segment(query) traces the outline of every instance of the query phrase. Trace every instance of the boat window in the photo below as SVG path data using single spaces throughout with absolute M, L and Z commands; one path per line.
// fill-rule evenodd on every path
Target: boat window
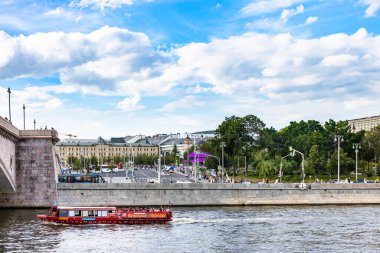
M 99 211 L 95 210 L 94 211 L 95 216 L 98 216 L 98 212 Z
M 73 210 L 69 210 L 69 216 L 75 216 L 75 211 Z
M 75 210 L 75 216 L 81 216 L 81 210 Z
M 94 210 L 89 210 L 88 212 L 88 216 L 94 216 Z
M 69 213 L 68 210 L 59 210 L 59 212 L 58 216 L 61 217 L 67 217 Z
M 101 215 L 99 216 L 107 217 L 108 215 L 108 213 L 106 209 L 105 211 L 101 211 Z
M 89 211 L 85 210 L 82 211 L 82 216 L 89 216 L 88 213 L 89 215 Z

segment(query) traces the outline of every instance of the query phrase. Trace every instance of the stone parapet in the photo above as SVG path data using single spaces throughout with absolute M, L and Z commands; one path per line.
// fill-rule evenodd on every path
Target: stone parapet
M 19 133 L 20 138 L 23 139 L 52 139 L 54 143 L 59 142 L 58 133 L 56 130 L 20 130 Z
M 83 206 L 139 206 L 162 205 L 191 206 L 224 205 L 312 205 L 335 204 L 380 204 L 380 184 L 308 184 L 305 190 L 298 188 L 299 184 L 253 184 L 249 185 L 243 184 L 149 184 L 145 183 L 129 184 L 125 183 L 93 184 L 67 183 L 59 183 L 57 187 L 58 191 L 58 205 Z
M 13 142 L 17 142 L 17 141 L 19 138 L 19 130 L 13 125 L 8 121 L 1 117 L 0 118 L 0 134 L 5 137 L 12 140 Z

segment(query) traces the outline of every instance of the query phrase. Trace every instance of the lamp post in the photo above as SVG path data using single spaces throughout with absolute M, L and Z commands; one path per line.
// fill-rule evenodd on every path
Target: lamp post
M 159 153 L 158 160 L 158 183 L 161 183 L 161 152 L 160 145 L 158 145 L 158 155 Z
M 197 183 L 197 149 L 195 145 L 194 146 L 194 182 Z
M 343 136 L 341 135 L 336 135 L 335 134 L 334 141 L 338 143 L 338 184 L 340 181 L 340 143 L 344 141 Z
M 282 165 L 283 159 L 285 159 L 287 157 L 292 155 L 292 153 L 289 154 L 285 156 L 281 157 L 280 168 L 279 176 L 280 178 L 280 183 L 282 180 L 282 173 L 283 175 L 282 170 Z
M 127 170 L 126 159 L 127 154 L 127 150 L 125 147 L 124 154 L 123 167 L 126 171 Z
M 24 125 L 24 131 L 25 129 L 25 104 L 23 104 L 23 117 L 24 123 L 23 121 Z
M 299 151 L 294 149 L 295 148 L 289 147 L 289 149 L 291 153 L 292 157 L 293 155 L 294 157 L 295 153 L 299 153 L 300 154 L 302 158 L 302 162 L 301 166 L 302 170 L 302 183 L 304 183 L 305 174 L 304 173 L 304 155 L 303 153 Z
M 222 149 L 222 178 L 223 180 L 224 168 L 224 147 L 226 147 L 226 143 L 225 142 L 221 142 L 220 145 L 220 146 Z
M 102 138 L 100 137 L 101 150 L 100 157 L 101 158 L 100 161 L 100 171 L 102 172 L 103 158 L 103 151 L 102 142 Z
M 361 147 L 360 143 L 354 143 L 353 146 L 354 150 L 355 148 L 356 158 L 356 164 L 355 169 L 356 167 L 355 176 L 356 181 L 358 180 L 357 175 L 358 177 L 358 154 L 359 150 Z
M 216 159 L 217 159 L 219 166 L 220 168 L 220 158 L 216 156 L 211 155 L 207 155 L 207 157 L 212 157 Z
M 10 98 L 11 90 L 9 86 L 7 90 L 7 91 L 9 95 L 9 122 L 12 123 L 11 118 L 11 109 Z

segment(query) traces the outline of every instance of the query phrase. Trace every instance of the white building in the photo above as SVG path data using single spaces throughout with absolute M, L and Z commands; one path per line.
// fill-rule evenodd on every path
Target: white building
M 378 126 L 379 124 L 380 126 L 380 115 L 378 116 L 374 116 L 362 118 L 355 119 L 349 120 L 347 121 L 350 126 L 351 126 L 351 130 L 356 133 L 362 130 L 369 131 Z

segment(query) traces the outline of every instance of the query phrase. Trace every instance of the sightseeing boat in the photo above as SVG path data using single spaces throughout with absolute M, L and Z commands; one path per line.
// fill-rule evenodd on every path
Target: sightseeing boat
M 37 217 L 44 221 L 66 224 L 79 224 L 77 225 L 86 224 L 143 224 L 164 223 L 172 221 L 172 212 L 170 209 L 144 208 L 128 208 L 124 209 L 113 207 L 61 207 L 55 206 L 50 209 L 48 214 L 37 215 Z

